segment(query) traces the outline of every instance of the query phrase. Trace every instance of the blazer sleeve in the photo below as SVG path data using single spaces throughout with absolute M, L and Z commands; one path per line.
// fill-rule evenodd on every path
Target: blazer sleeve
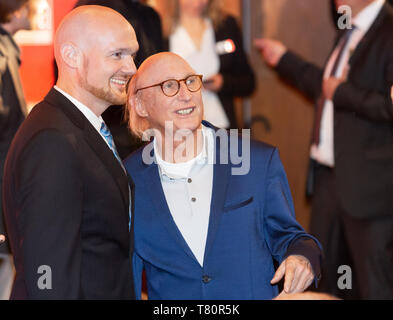
M 134 282 L 135 292 L 135 296 L 137 300 L 141 300 L 142 286 L 142 275 L 144 267 L 142 258 L 135 252 L 134 251 L 132 262 L 133 260 L 133 272 Z
M 280 263 L 290 255 L 303 255 L 309 260 L 317 280 L 320 275 L 320 266 L 322 253 L 320 244 L 316 238 L 306 233 L 296 220 L 293 203 L 286 175 L 280 159 L 278 150 L 274 149 L 269 164 L 266 180 L 266 190 L 263 219 L 263 228 L 267 244 L 274 258 Z
M 391 87 L 393 84 L 393 49 L 387 62 L 388 63 L 384 69 L 379 71 L 384 74 L 384 90 L 379 91 L 358 86 L 349 80 L 339 85 L 336 90 L 333 99 L 335 109 L 340 110 L 354 112 L 372 121 L 393 121 L 393 106 L 390 94 Z
M 276 70 L 280 76 L 284 80 L 299 90 L 308 98 L 313 101 L 317 100 L 321 94 L 322 86 L 323 74 L 323 70 L 317 66 L 313 64 L 307 62 L 293 52 L 289 50 L 283 55 L 276 67 Z
M 30 141 L 18 159 L 19 169 L 15 188 L 17 192 L 20 207 L 17 219 L 18 231 L 21 239 L 18 249 L 22 254 L 27 292 L 30 299 L 83 299 L 80 283 L 82 247 L 80 234 L 82 214 L 83 186 L 80 177 L 81 173 L 77 166 L 76 156 L 72 146 L 63 135 L 55 130 L 47 130 L 39 133 Z M 38 269 L 42 266 L 49 267 L 50 272 L 40 273 Z M 46 282 L 47 289 L 40 288 L 39 283 Z
M 228 55 L 228 57 L 222 56 L 221 61 L 221 67 L 220 72 L 223 77 L 223 85 L 221 89 L 218 93 L 225 95 L 242 97 L 252 94 L 256 86 L 255 75 L 248 61 L 247 55 L 244 50 L 241 30 L 237 23 L 236 19 L 231 16 L 228 16 L 216 32 L 217 41 L 221 41 L 218 39 L 231 39 L 234 43 L 236 47 L 236 51 Z

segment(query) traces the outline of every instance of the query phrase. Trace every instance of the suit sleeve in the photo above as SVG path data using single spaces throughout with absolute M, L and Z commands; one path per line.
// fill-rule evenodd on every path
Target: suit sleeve
M 384 72 L 384 91 L 378 91 L 364 87 L 360 87 L 350 81 L 347 81 L 338 86 L 334 95 L 333 100 L 335 109 L 354 112 L 372 121 L 393 121 L 393 106 L 390 94 L 390 90 L 393 83 L 393 50 L 386 68 L 380 72 Z
M 315 238 L 305 232 L 296 220 L 292 199 L 286 175 L 279 156 L 278 150 L 274 148 L 270 161 L 266 181 L 266 192 L 264 210 L 264 227 L 265 237 L 268 246 L 274 258 L 280 263 L 289 255 L 304 255 L 310 262 L 317 280 L 320 274 L 321 250 L 321 246 Z
M 134 252 L 133 257 L 133 272 L 134 282 L 135 292 L 135 296 L 137 300 L 141 300 L 142 286 L 142 273 L 144 268 L 143 263 L 143 261 L 138 254 Z
M 6 127 L 7 117 L 7 115 L 8 111 L 7 111 L 5 106 L 4 105 L 2 94 L 3 90 L 3 81 L 2 79 L 5 72 L 6 66 L 6 59 L 2 54 L 0 50 L 0 130 Z M 0 139 L 2 135 L 2 134 L 1 130 L 0 133 Z M 2 176 L 2 172 L 1 170 L 1 174 Z
M 276 67 L 276 70 L 280 76 L 284 80 L 299 90 L 308 98 L 313 101 L 319 98 L 321 92 L 323 76 L 323 70 L 315 65 L 307 62 L 298 56 L 294 53 L 288 50 L 283 56 Z
M 16 189 L 20 206 L 17 219 L 20 236 L 19 250 L 22 252 L 27 291 L 30 299 L 78 299 L 83 298 L 80 275 L 82 250 L 80 229 L 81 227 L 83 194 L 82 189 L 81 172 L 78 168 L 74 149 L 62 134 L 54 130 L 48 130 L 37 134 L 28 144 L 18 160 L 18 174 Z
M 220 71 L 223 77 L 223 86 L 219 92 L 219 94 L 242 97 L 250 95 L 255 90 L 256 82 L 254 73 L 250 65 L 246 54 L 243 48 L 243 43 L 241 31 L 234 17 L 228 16 L 225 22 L 218 32 L 232 39 L 236 47 L 236 52 L 229 54 L 232 55 L 232 60 L 229 68 L 221 69 Z

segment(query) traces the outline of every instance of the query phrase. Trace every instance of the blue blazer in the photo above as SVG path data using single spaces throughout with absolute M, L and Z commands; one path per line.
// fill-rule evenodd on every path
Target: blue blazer
M 294 208 L 286 176 L 277 149 L 261 142 L 251 141 L 250 152 L 250 172 L 245 175 L 231 175 L 232 163 L 220 164 L 218 160 L 214 166 L 212 198 L 210 216 L 203 268 L 198 262 L 182 236 L 172 217 L 167 204 L 160 180 L 157 164 L 145 164 L 142 160 L 142 148 L 125 160 L 125 167 L 135 183 L 134 203 L 135 207 L 135 248 L 133 260 L 134 275 L 137 297 L 141 294 L 141 276 L 143 268 L 146 274 L 149 299 L 270 299 L 278 294 L 278 288 L 269 284 L 275 272 L 273 258 L 280 263 L 290 254 L 302 254 L 310 260 L 315 275 L 319 276 L 321 251 L 318 241 L 306 233 L 295 219 Z M 221 140 L 216 138 L 216 154 L 219 155 Z M 212 127 L 208 122 L 202 122 L 207 126 Z M 237 136 L 240 147 L 242 140 Z

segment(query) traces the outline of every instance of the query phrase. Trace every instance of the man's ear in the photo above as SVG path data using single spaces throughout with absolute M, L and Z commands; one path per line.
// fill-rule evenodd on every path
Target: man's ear
M 141 117 L 145 118 L 149 116 L 148 112 L 144 106 L 144 105 L 139 97 L 135 94 L 135 95 L 130 96 L 130 101 L 129 101 L 132 107 L 135 108 L 136 113 Z
M 78 47 L 72 43 L 64 43 L 61 47 L 60 51 L 62 60 L 70 67 L 73 68 L 77 68 L 80 66 L 82 57 L 82 53 Z

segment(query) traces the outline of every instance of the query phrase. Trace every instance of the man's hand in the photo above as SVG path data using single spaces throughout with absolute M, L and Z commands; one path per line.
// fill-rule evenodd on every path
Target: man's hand
M 279 282 L 285 274 L 284 290 L 286 294 L 293 293 L 302 292 L 310 286 L 314 279 L 314 276 L 311 265 L 307 258 L 303 256 L 299 255 L 291 255 L 284 260 L 279 267 L 276 272 L 272 280 L 271 279 L 271 284 L 275 284 Z
M 330 77 L 328 78 L 323 80 L 323 84 L 322 86 L 324 97 L 328 100 L 333 100 L 334 95 L 336 90 L 339 85 L 345 81 L 345 79 L 344 78 L 340 78 Z
M 0 243 L 3 243 L 5 240 L 5 236 L 1 234 L 0 235 Z
M 220 91 L 223 85 L 223 78 L 222 74 L 217 74 L 205 80 L 203 85 L 205 89 L 211 91 L 216 92 Z
M 259 49 L 263 58 L 266 62 L 268 64 L 273 67 L 276 67 L 278 64 L 283 55 L 286 53 L 287 49 L 281 42 L 265 38 L 262 38 L 258 39 L 254 39 L 254 46 L 258 49 Z

